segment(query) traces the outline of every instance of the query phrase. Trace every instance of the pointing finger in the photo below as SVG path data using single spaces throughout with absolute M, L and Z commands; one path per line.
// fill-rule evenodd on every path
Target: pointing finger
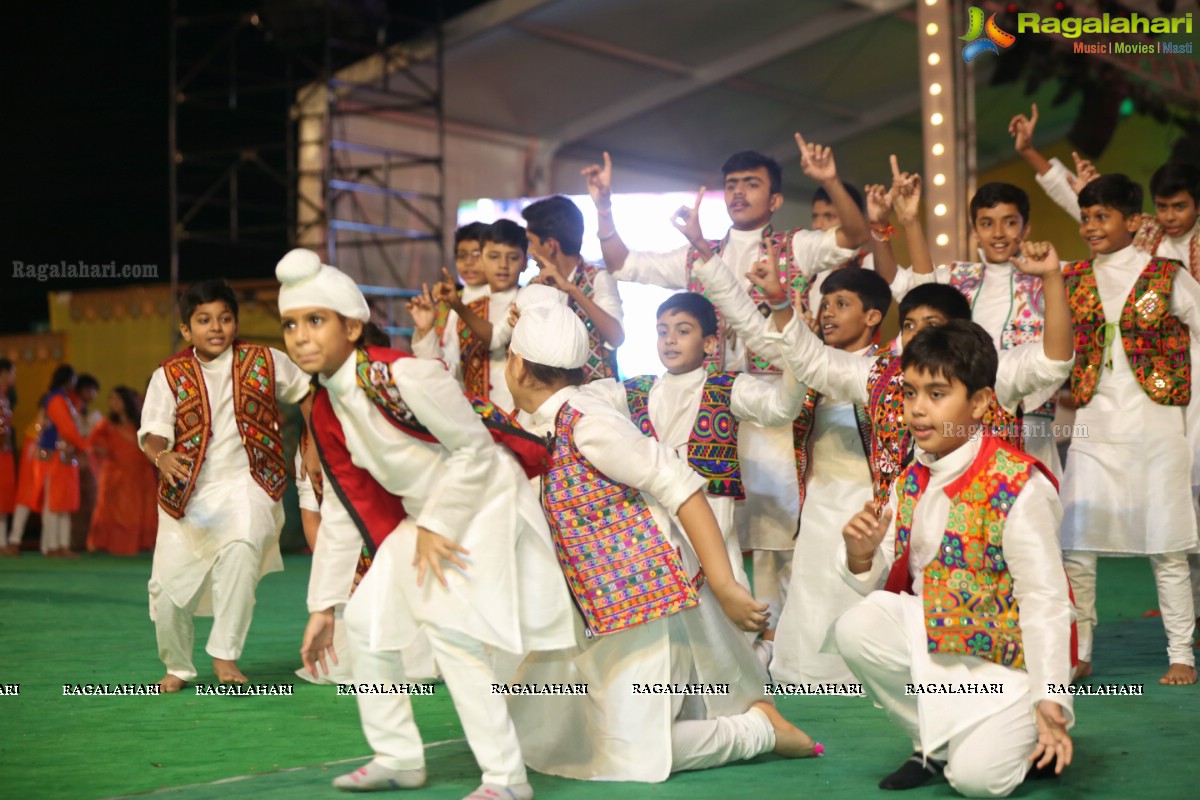
M 894 180 L 895 179 L 899 179 L 901 175 L 898 164 L 898 160 L 896 154 L 890 154 L 890 163 Z

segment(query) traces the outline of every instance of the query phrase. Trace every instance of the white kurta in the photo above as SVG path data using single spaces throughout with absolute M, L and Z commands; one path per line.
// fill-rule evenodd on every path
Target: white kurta
M 422 358 L 440 358 L 462 386 L 464 379 L 464 368 L 461 362 L 461 343 L 457 333 L 459 315 L 452 309 L 447 318 L 446 328 L 440 341 L 433 331 L 412 343 L 413 353 Z M 488 369 L 489 391 L 488 399 L 499 408 L 510 414 L 514 412 L 514 404 L 504 376 L 506 353 L 506 344 L 497 346 L 497 338 L 494 334 L 490 349 Z M 500 292 L 488 293 L 473 292 L 474 298 L 469 302 L 464 291 L 464 304 L 485 296 L 489 298 L 487 319 L 493 326 L 493 330 L 506 321 L 510 307 L 518 292 L 517 287 Z
M 810 440 L 810 455 L 806 499 L 801 514 L 789 590 L 776 630 L 770 673 L 774 680 L 789 683 L 855 683 L 855 678 L 839 655 L 820 652 L 829 629 L 843 611 L 860 599 L 830 568 L 842 540 L 841 531 L 847 520 L 872 498 L 873 482 L 853 404 L 821 396 L 817 402 Z M 868 347 L 851 354 L 870 363 L 873 359 L 865 357 Z
M 373 596 L 359 599 L 368 583 L 362 582 L 354 599 L 371 607 L 369 647 L 372 651 L 426 650 L 417 637 L 424 625 L 457 631 L 476 641 L 513 653 L 568 646 L 573 640 L 571 603 L 538 500 L 515 457 L 496 444 L 442 364 L 418 358 L 401 358 L 391 365 L 392 380 L 411 412 L 439 441 L 428 444 L 402 432 L 386 420 L 356 383 L 354 358 L 350 358 L 323 382 L 355 465 L 367 470 L 389 492 L 402 498 L 407 516 L 381 546 L 371 567 Z M 363 540 L 336 492 L 326 490 L 308 590 L 308 611 L 315 612 L 346 604 Z M 466 571 L 445 564 L 446 588 L 429 574 L 419 589 L 413 563 L 418 525 L 454 541 L 468 550 Z
M 873 361 L 827 346 L 795 315 L 782 332 L 777 330 L 773 321 L 759 315 L 752 301 L 737 289 L 733 275 L 718 256 L 697 268 L 714 302 L 754 347 L 773 348 L 800 382 L 835 400 L 864 405 L 868 402 L 870 378 Z M 1000 405 L 1011 414 L 1022 400 L 1058 387 L 1069 376 L 1074 360 L 1056 361 L 1045 356 L 1042 343 L 1031 343 L 999 353 L 995 392 Z
M 273 500 L 251 476 L 249 459 L 236 424 L 233 400 L 233 347 L 209 362 L 199 361 L 212 417 L 209 445 L 183 516 L 179 521 L 158 508 L 158 529 L 151 578 L 177 606 L 184 607 L 203 586 L 221 548 L 236 541 L 248 543 L 260 557 L 261 575 L 283 570 L 277 542 L 285 518 L 281 503 Z M 138 439 L 140 448 L 149 434 L 167 438 L 169 448 L 174 446 L 177 399 L 169 387 L 163 369 L 156 369 L 147 387 Z M 271 349 L 274 364 L 276 400 L 280 403 L 298 403 L 308 394 L 309 378 L 284 353 Z M 211 614 L 209 593 L 207 586 L 196 613 L 203 615 Z
M 739 450 L 747 499 L 744 506 L 744 518 L 738 525 L 748 533 L 742 539 L 750 548 L 762 550 L 792 550 L 799 508 L 795 458 L 790 425 L 766 428 L 748 422 L 739 431 Z M 687 261 L 690 248 L 685 246 L 666 253 L 631 252 L 620 270 L 613 273 L 617 279 L 660 286 L 670 289 L 686 289 L 688 285 Z M 793 262 L 810 280 L 821 272 L 835 268 L 854 256 L 855 250 L 837 247 L 836 227 L 823 232 L 798 230 L 791 241 Z M 744 232 L 731 228 L 721 258 L 735 271 L 737 284 L 749 303 L 750 280 L 744 276 L 762 256 L 762 229 Z M 746 370 L 745 343 L 740 335 L 729 339 L 724 370 Z M 778 376 L 761 376 L 767 380 L 778 380 Z
M 658 441 L 672 448 L 686 463 L 688 456 L 688 443 L 695 425 L 707 376 L 706 370 L 701 367 L 680 375 L 666 373 L 656 381 L 648 395 L 648 413 Z M 730 406 L 733 416 L 742 424 L 749 422 L 768 428 L 789 424 L 797 415 L 803 405 L 805 390 L 786 369 L 779 381 L 769 381 L 744 373 L 735 378 L 732 389 Z M 738 502 L 733 498 L 708 495 L 708 501 L 720 526 L 736 579 L 748 589 L 750 585 L 742 563 L 742 549 L 735 523 L 735 509 Z M 626 414 L 628 409 L 624 384 L 616 380 L 592 381 L 583 391 L 605 398 L 613 407 Z
M 1191 484 L 1193 452 L 1186 435 L 1185 408 L 1155 404 L 1136 381 L 1119 335 L 1111 347 L 1112 368 L 1103 368 L 1091 401 L 1076 411 L 1075 428 L 1087 434 L 1073 437 L 1062 487 L 1063 512 L 1062 543 L 1065 550 L 1087 550 L 1118 555 L 1153 554 L 1192 550 L 1197 544 L 1197 527 L 1192 505 Z M 1106 320 L 1117 321 L 1132 288 L 1150 258 L 1130 246 L 1115 253 L 1098 256 L 1092 264 Z M 1170 311 L 1192 330 L 1193 341 L 1200 328 L 1200 287 L 1185 269 L 1178 270 L 1173 283 Z
M 1031 725 L 1037 704 L 1046 699 L 1060 704 L 1070 725 L 1074 721 L 1072 697 L 1051 691 L 1070 682 L 1070 625 L 1072 610 L 1056 535 L 1062 511 L 1053 486 L 1045 476 L 1035 471 L 1009 510 L 1004 528 L 1002 546 L 1020 613 L 1019 621 L 1027 670 L 1012 669 L 979 657 L 932 654 L 928 651 L 922 599 L 923 569 L 934 559 L 947 528 L 950 504 L 945 488 L 967 470 L 978 453 L 982 437 L 976 436 L 941 460 L 922 452 L 917 458 L 930 469 L 929 484 L 913 511 L 909 560 L 913 583 L 913 595 L 889 596 L 888 608 L 899 609 L 911 640 L 911 682 L 947 684 L 1003 684 L 1003 692 L 992 694 L 924 694 L 917 697 L 920 741 L 926 754 L 939 750 L 952 737 L 1018 703 L 1028 707 Z M 870 571 L 856 575 L 849 571 L 844 543 L 840 546 L 834 566 L 846 583 L 872 602 L 872 591 L 882 589 L 894 558 L 896 494 L 894 490 L 889 504 L 894 520 L 875 555 Z
M 586 780 L 662 781 L 669 775 L 673 761 L 673 726 L 677 721 L 744 714 L 754 702 L 762 701 L 766 675 L 742 633 L 726 618 L 707 585 L 701 589 L 701 606 L 617 633 L 586 640 L 580 620 L 575 620 L 576 647 L 559 653 L 533 654 L 524 661 L 514 680 L 523 683 L 588 683 L 587 697 L 511 697 L 508 703 L 528 765 L 541 772 Z M 574 427 L 574 442 L 580 453 L 609 479 L 640 489 L 660 529 L 670 535 L 689 574 L 695 574 L 699 563 L 686 539 L 669 520 L 683 502 L 704 487 L 704 482 L 673 450 L 645 436 L 607 399 L 572 386 L 553 394 L 529 419 L 529 430 L 540 435 L 553 432 L 557 413 L 565 402 L 583 414 Z M 689 682 L 730 684 L 728 696 L 707 696 L 702 703 L 675 694 L 634 695 L 634 685 Z
M 985 329 L 991 336 L 998 351 L 1002 350 L 1002 334 L 1012 321 L 1015 309 L 1015 281 L 1020 272 L 1011 261 L 996 263 L 987 261 L 981 249 L 979 255 L 983 267 L 981 282 L 971 307 L 972 320 Z M 1024 448 L 1049 468 L 1057 477 L 1062 475 L 1062 466 L 1054 439 L 1051 417 L 1027 414 L 1024 426 Z M 893 291 L 899 301 L 915 286 L 933 282 L 950 285 L 951 272 L 948 264 L 935 267 L 934 273 L 918 274 L 907 268 L 898 269 Z M 1038 408 L 1053 398 L 1059 387 L 1049 387 L 1026 398 L 1023 404 L 1026 413 Z

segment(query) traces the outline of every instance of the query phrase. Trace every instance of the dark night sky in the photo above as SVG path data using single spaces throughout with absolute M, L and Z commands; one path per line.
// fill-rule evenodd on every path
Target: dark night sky
M 13 41 L 4 49 L 9 104 L 5 128 L 12 146 L 6 167 L 4 262 L 0 267 L 0 333 L 22 332 L 48 319 L 46 292 L 117 286 L 121 281 L 68 279 L 41 281 L 13 278 L 13 261 L 34 264 L 72 262 L 158 265 L 160 281 L 169 280 L 169 225 L 167 139 L 170 8 L 169 0 L 137 0 L 127 3 L 82 3 L 51 0 L 23 5 L 6 27 Z M 270 277 L 278 249 L 182 253 L 183 280 L 195 277 L 196 271 L 233 277 Z M 317 0 L 179 0 L 183 9 L 262 8 L 294 17 L 293 8 L 320 6 Z M 429 0 L 338 0 L 338 6 L 387 4 L 394 14 L 432 15 L 437 6 Z M 446 18 L 478 4 L 480 0 L 443 0 Z M 283 110 L 266 138 L 282 139 Z
M 84 4 L 52 1 L 25 5 L 7 29 L 14 40 L 7 49 L 9 110 L 6 128 L 10 143 L 5 194 L 10 207 L 5 227 L 0 332 L 20 332 L 47 316 L 45 293 L 102 285 L 113 286 L 113 281 L 38 281 L 13 279 L 13 261 L 32 263 L 70 261 L 160 264 L 160 275 L 167 275 L 168 229 L 166 141 L 168 18 L 166 2 Z

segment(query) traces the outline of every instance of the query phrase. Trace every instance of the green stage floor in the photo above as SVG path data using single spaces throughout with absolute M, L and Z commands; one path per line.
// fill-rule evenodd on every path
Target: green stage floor
M 358 726 L 354 697 L 337 697 L 335 687 L 310 685 L 293 676 L 304 623 L 308 558 L 287 557 L 287 572 L 266 577 L 259 589 L 256 616 L 241 666 L 254 683 L 295 683 L 292 697 L 198 697 L 191 691 L 163 697 L 64 697 L 63 684 L 154 682 L 163 675 L 146 606 L 150 558 L 85 557 L 75 561 L 49 560 L 29 554 L 0 561 L 0 685 L 20 684 L 20 695 L 0 695 L 0 799 L 99 798 L 153 794 L 181 800 L 205 798 L 331 798 L 344 796 L 328 785 L 331 778 L 363 763 L 369 753 Z M 1100 562 L 1101 619 L 1096 648 L 1096 681 L 1145 684 L 1144 697 L 1078 697 L 1075 763 L 1061 780 L 1026 784 L 1013 796 L 1047 798 L 1195 798 L 1199 781 L 1200 687 L 1166 688 L 1156 684 L 1166 666 L 1165 641 L 1159 619 L 1142 617 L 1156 606 L 1153 579 L 1146 559 L 1107 559 Z M 827 745 L 829 754 L 818 760 L 786 761 L 771 757 L 713 770 L 676 775 L 663 784 L 588 784 L 534 774 L 530 778 L 540 798 L 699 798 L 820 796 L 823 800 L 897 796 L 876 789 L 877 781 L 909 755 L 909 745 L 865 698 L 792 698 L 779 702 L 784 714 Z M 444 686 L 433 697 L 414 698 L 416 716 L 428 748 L 429 784 L 410 796 L 436 800 L 461 798 L 477 785 L 479 774 Z M 955 796 L 943 781 L 903 795 L 913 800 Z M 202 647 L 209 620 L 197 625 L 197 661 L 203 682 L 213 681 Z

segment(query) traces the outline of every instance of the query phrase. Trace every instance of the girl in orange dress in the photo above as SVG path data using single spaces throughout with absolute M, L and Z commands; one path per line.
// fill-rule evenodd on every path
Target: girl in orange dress
M 98 473 L 98 492 L 88 536 L 88 551 L 105 551 L 119 555 L 136 555 L 140 549 L 152 549 L 157 528 L 157 481 L 154 468 L 137 445 L 137 432 L 141 424 L 141 405 L 139 395 L 130 387 L 118 386 L 110 394 L 108 402 L 110 415 L 98 423 L 88 438 Z
M 46 419 L 38 441 L 38 455 L 44 479 L 44 506 L 42 516 L 42 552 L 44 556 L 73 558 L 78 556 L 70 548 L 70 514 L 78 508 L 80 497 L 78 466 L 75 456 L 78 451 L 87 451 L 88 445 L 79 432 L 77 411 L 69 395 L 75 384 L 75 371 L 68 365 L 60 365 L 53 374 L 50 389 L 42 403 Z

